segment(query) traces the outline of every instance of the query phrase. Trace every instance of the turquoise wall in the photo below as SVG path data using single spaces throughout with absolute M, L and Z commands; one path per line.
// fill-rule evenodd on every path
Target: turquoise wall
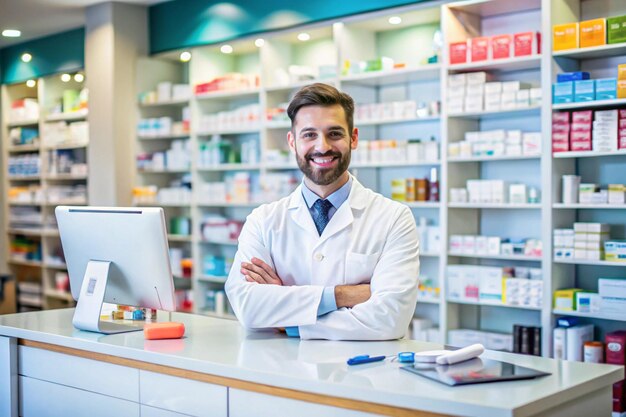
M 1 80 L 3 84 L 9 84 L 21 82 L 34 78 L 65 72 L 77 71 L 84 67 L 84 48 L 85 32 L 84 28 L 73 30 L 3 48 L 0 53 Z M 32 60 L 28 63 L 22 62 L 21 57 L 26 51 L 32 55 Z
M 234 0 L 230 2 L 224 2 L 201 0 L 175 0 L 154 5 L 149 8 L 149 27 L 150 53 L 156 53 L 219 42 L 257 33 L 285 28 L 297 25 L 330 19 L 334 19 L 350 15 L 427 1 L 423 0 L 412 1 L 402 0 L 362 0 L 358 1 L 346 0 L 291 1 L 277 0 Z

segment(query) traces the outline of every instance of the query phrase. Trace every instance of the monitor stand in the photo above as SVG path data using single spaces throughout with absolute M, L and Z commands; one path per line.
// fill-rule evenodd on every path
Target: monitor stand
M 112 263 L 108 261 L 96 261 L 92 260 L 88 262 L 83 279 L 77 304 L 73 318 L 73 323 L 74 327 L 80 330 L 110 334 L 143 330 L 143 326 L 134 326 L 116 323 L 101 321 L 100 316 L 110 269 Z

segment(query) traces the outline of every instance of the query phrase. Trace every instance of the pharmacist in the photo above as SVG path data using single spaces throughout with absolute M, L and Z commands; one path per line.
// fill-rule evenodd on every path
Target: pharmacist
M 287 109 L 293 127 L 286 137 L 305 179 L 291 195 L 276 202 L 260 206 L 249 215 L 240 236 L 238 249 L 225 287 L 227 295 L 237 317 L 244 326 L 251 329 L 285 328 L 288 335 L 309 339 L 352 340 L 383 340 L 400 338 L 405 334 L 414 311 L 417 297 L 419 264 L 418 253 L 418 235 L 413 217 L 408 207 L 379 195 L 361 185 L 348 171 L 352 149 L 357 149 L 358 131 L 353 125 L 354 102 L 350 96 L 324 84 L 314 84 L 303 88 L 295 96 Z

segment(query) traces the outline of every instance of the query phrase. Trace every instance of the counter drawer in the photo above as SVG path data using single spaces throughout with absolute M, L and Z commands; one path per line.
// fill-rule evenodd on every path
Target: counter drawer
M 256 393 L 237 389 L 230 389 L 229 394 L 229 417 L 269 416 L 276 417 L 318 417 L 322 416 L 329 417 L 379 417 L 378 415 L 308 402 Z
M 18 373 L 21 375 L 102 394 L 135 402 L 139 402 L 139 371 L 136 369 L 79 357 L 26 346 L 18 346 Z
M 140 395 L 142 404 L 192 416 L 206 416 L 227 417 L 228 396 L 226 387 L 143 370 L 140 370 Z
M 139 404 L 129 401 L 89 392 L 82 390 L 22 376 L 19 376 L 19 415 L 23 417 L 59 417 L 78 416 L 101 417 L 122 416 L 127 417 L 140 417 Z

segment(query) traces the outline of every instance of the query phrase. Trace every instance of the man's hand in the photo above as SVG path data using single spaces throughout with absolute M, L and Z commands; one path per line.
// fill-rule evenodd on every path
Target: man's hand
M 280 278 L 272 268 L 260 259 L 252 257 L 251 263 L 243 262 L 241 264 L 241 272 L 245 277 L 248 282 L 255 282 L 261 284 L 283 285 L 282 281 Z
M 337 308 L 347 307 L 352 308 L 356 305 L 366 301 L 371 297 L 370 284 L 361 284 L 359 285 L 339 285 L 335 287 L 335 296 Z

